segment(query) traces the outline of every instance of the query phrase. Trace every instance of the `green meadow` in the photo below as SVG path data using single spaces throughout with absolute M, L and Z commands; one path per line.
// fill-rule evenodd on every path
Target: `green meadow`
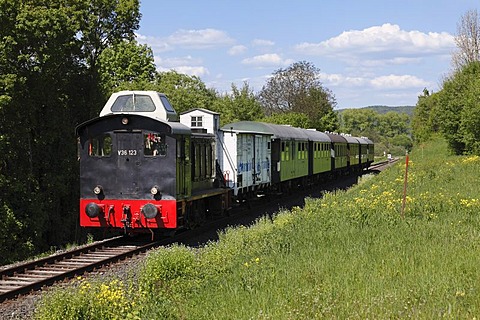
M 37 304 L 35 319 L 346 319 L 392 319 L 401 318 L 430 319 L 473 319 L 480 316 L 480 156 L 448 156 L 445 140 L 436 139 L 415 149 L 410 156 L 404 216 L 402 212 L 405 171 L 405 159 L 378 175 L 363 177 L 357 185 L 348 190 L 325 194 L 322 199 L 307 199 L 305 207 L 279 212 L 272 218 L 260 218 L 252 228 L 233 228 L 221 232 L 219 241 L 198 249 L 176 246 L 160 249 L 150 253 L 144 264 L 128 279 L 93 280 L 78 278 L 67 288 L 52 290 Z

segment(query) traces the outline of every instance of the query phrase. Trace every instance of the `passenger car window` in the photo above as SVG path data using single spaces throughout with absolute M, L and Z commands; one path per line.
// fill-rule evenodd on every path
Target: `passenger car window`
M 111 156 L 112 150 L 112 139 L 110 135 L 109 134 L 105 134 L 90 139 L 89 142 L 89 151 L 88 149 L 89 156 L 96 157 L 106 157 Z

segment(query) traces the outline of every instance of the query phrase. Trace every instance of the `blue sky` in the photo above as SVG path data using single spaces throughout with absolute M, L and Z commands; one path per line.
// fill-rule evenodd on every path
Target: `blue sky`
M 456 50 L 454 39 L 460 17 L 469 10 L 477 9 L 479 1 L 467 0 L 406 0 L 400 1 L 378 0 L 300 0 L 296 1 L 276 0 L 237 1 L 217 0 L 181 0 L 171 1 L 141 0 L 141 20 L 136 39 L 141 43 L 147 43 L 153 50 L 158 71 L 176 70 L 181 73 L 198 76 L 205 84 L 221 93 L 229 92 L 232 83 L 242 88 L 244 80 L 257 93 L 275 71 L 299 61 L 309 61 L 322 71 L 320 80 L 336 97 L 337 109 L 381 105 L 396 106 L 416 104 L 418 95 L 426 88 L 437 92 L 444 77 L 451 72 L 451 53 Z

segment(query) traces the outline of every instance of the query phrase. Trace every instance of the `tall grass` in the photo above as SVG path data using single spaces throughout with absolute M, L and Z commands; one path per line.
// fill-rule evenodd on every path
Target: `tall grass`
M 480 313 L 480 238 L 480 157 L 448 157 L 444 140 L 437 140 L 411 153 L 405 219 L 401 215 L 405 166 L 399 163 L 376 177 L 361 180 L 357 186 L 346 192 L 328 193 L 321 199 L 307 199 L 305 208 L 281 212 L 271 218 L 262 218 L 251 228 L 228 229 L 220 234 L 220 240 L 199 250 L 176 246 L 151 253 L 141 270 L 138 282 L 128 287 L 119 283 L 108 283 L 108 289 L 113 292 L 124 290 L 118 301 L 122 309 L 98 299 L 102 284 L 91 285 L 87 300 L 80 299 L 86 284 L 69 289 L 60 296 L 71 294 L 73 298 L 56 300 L 54 294 L 45 298 L 39 306 L 36 315 L 38 319 L 54 318 L 68 308 L 71 319 L 78 319 L 78 310 L 91 315 L 97 308 L 102 311 L 102 318 L 161 319 L 312 319 L 405 318 L 428 319 L 443 317 L 452 319 L 477 317 Z

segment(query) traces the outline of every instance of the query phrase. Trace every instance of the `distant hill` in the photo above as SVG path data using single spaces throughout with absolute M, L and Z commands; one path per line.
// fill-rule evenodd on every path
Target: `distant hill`
M 393 112 L 404 113 L 408 114 L 408 115 L 412 117 L 415 106 L 394 106 L 396 107 L 388 106 L 382 106 L 378 105 L 380 106 L 369 106 L 358 109 L 370 109 L 380 114 L 382 114 L 393 111 Z M 342 110 L 338 110 L 338 112 L 341 112 L 348 109 L 340 109 Z

